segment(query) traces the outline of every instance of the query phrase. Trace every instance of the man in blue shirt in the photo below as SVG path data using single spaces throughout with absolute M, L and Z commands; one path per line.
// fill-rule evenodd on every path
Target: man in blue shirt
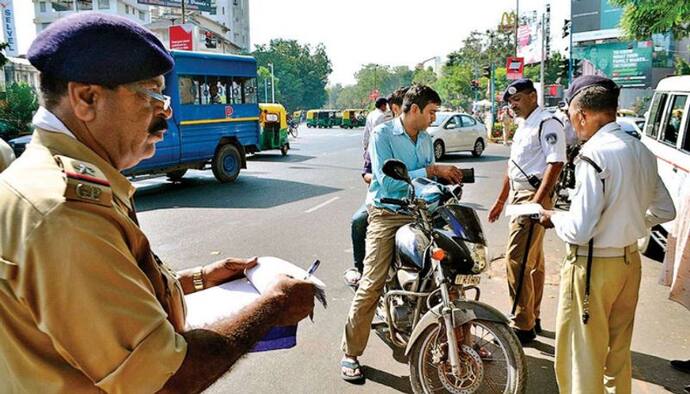
M 393 158 L 400 160 L 407 166 L 411 178 L 420 177 L 441 177 L 452 183 L 459 183 L 462 179 L 462 172 L 456 166 L 435 164 L 431 136 L 424 131 L 435 119 L 441 100 L 438 94 L 431 88 L 421 85 L 411 86 L 404 98 L 402 115 L 378 126 L 374 129 L 369 146 L 373 174 L 367 197 L 367 207 L 369 215 L 369 223 L 366 239 L 366 251 L 363 274 L 349 311 L 342 342 L 342 349 L 345 354 L 341 362 L 341 376 L 346 380 L 350 381 L 363 379 L 362 370 L 357 360 L 366 347 L 370 331 L 370 327 L 394 252 L 395 232 L 402 226 L 411 222 L 414 218 L 396 212 L 398 207 L 381 203 L 381 198 L 395 198 L 399 199 L 407 197 L 408 186 L 403 182 L 392 179 L 383 173 L 382 168 L 386 160 Z

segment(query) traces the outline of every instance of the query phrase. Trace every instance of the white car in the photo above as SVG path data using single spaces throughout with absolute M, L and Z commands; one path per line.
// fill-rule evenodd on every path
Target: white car
M 640 140 L 643 131 L 645 119 L 640 117 L 629 117 L 617 117 L 616 122 L 621 126 L 622 130 Z
M 438 112 L 436 115 L 436 120 L 427 130 L 433 140 L 435 160 L 440 160 L 446 153 L 466 151 L 471 152 L 474 157 L 480 157 L 485 148 L 485 137 L 487 134 L 486 127 L 475 118 L 468 114 L 456 112 Z

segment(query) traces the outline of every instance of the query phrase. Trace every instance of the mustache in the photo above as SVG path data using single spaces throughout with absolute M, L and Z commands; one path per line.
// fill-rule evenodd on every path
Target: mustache
M 166 120 L 161 118 L 157 118 L 150 127 L 148 131 L 150 134 L 154 134 L 160 131 L 168 129 L 167 128 L 167 122 Z

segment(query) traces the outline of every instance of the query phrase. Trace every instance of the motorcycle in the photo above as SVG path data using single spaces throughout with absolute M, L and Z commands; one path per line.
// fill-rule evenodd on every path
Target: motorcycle
M 426 178 L 411 180 L 405 164 L 392 158 L 384 164 L 383 172 L 394 179 L 406 182 L 409 186 L 409 196 L 404 199 L 382 199 L 382 203 L 399 206 L 402 213 L 409 214 L 414 220 L 398 229 L 395 238 L 395 255 L 377 309 L 378 318 L 383 322 L 386 338 L 395 346 L 405 349 L 410 371 L 410 382 L 415 393 L 477 393 L 481 392 L 524 393 L 527 373 L 524 353 L 518 339 L 509 326 L 509 320 L 495 308 L 480 302 L 479 275 L 487 268 L 487 245 L 479 219 L 473 208 L 459 203 L 462 193 L 462 185 L 443 185 Z M 473 182 L 473 172 L 464 175 L 464 183 Z M 473 300 L 466 297 L 471 290 L 475 293 Z

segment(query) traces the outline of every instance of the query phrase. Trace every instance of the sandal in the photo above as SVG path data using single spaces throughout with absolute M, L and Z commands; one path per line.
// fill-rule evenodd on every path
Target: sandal
M 350 381 L 359 381 L 365 379 L 361 367 L 357 360 L 349 359 L 350 358 L 345 358 L 340 361 L 341 371 L 341 376 L 343 380 Z
M 361 279 L 361 273 L 357 270 L 358 269 L 353 267 L 344 272 L 344 281 L 347 286 L 353 287 L 357 288 Z

